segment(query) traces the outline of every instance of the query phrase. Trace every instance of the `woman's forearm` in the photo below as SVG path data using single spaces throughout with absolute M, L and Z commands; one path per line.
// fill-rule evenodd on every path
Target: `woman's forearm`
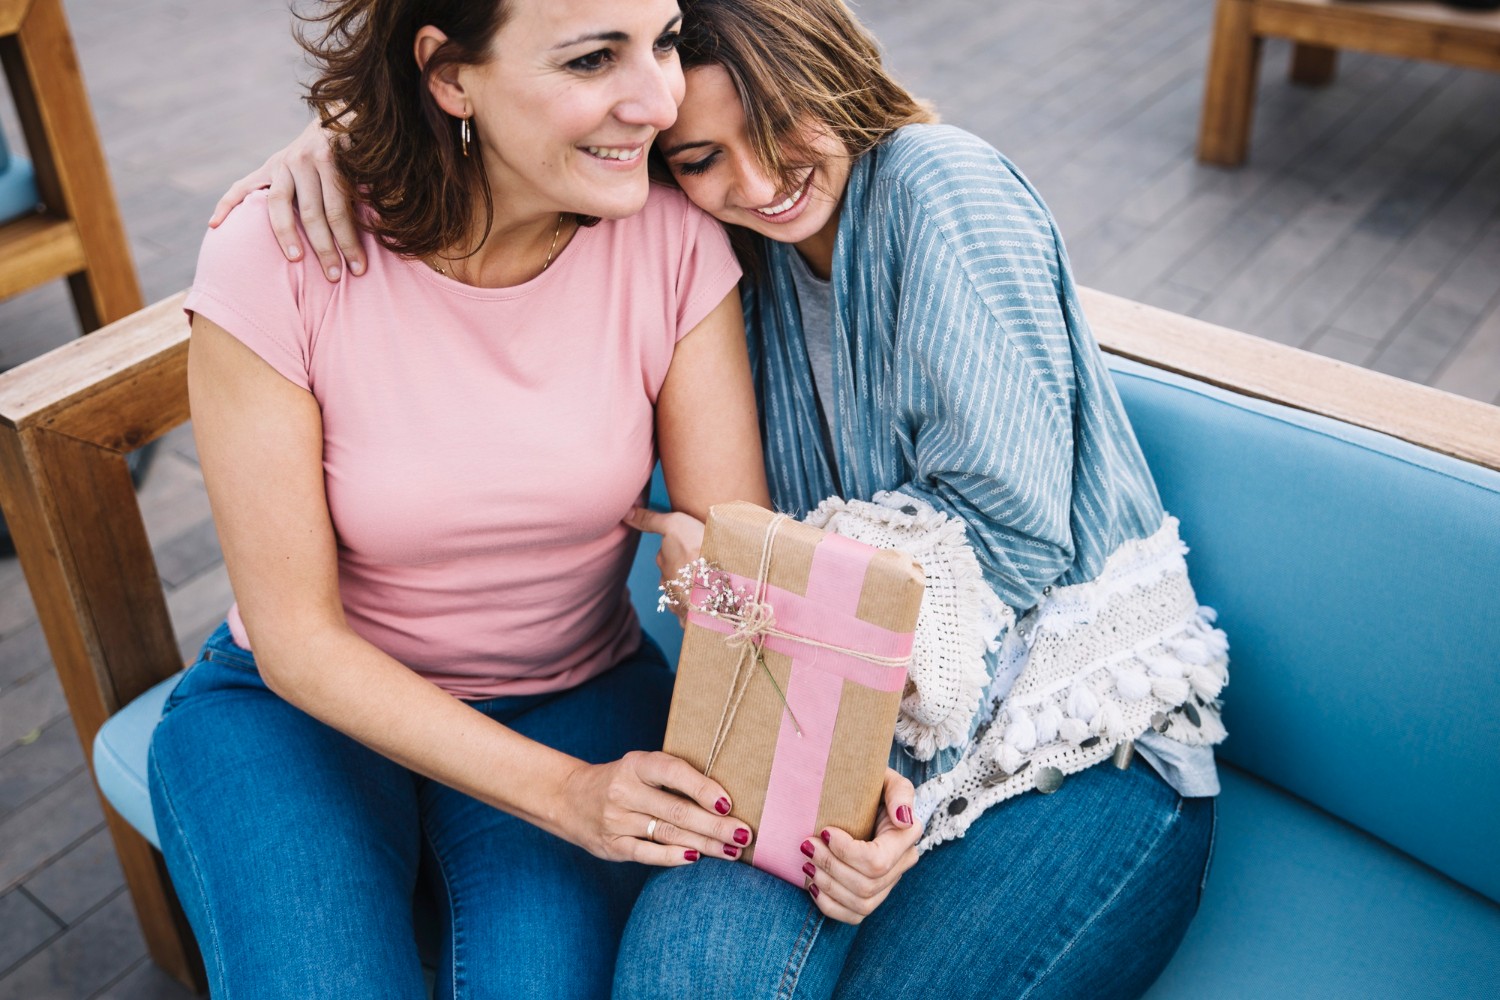
M 277 694 L 319 720 L 406 767 L 576 843 L 576 835 L 570 835 L 564 789 L 583 762 L 523 736 L 465 705 L 346 628 L 330 626 L 266 641 L 257 635 L 256 654 L 264 680 Z

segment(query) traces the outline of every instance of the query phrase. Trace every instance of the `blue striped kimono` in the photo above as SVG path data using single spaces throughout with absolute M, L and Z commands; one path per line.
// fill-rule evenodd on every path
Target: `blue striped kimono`
M 1044 587 L 1092 581 L 1121 542 L 1155 534 L 1164 518 L 1159 496 L 1078 301 L 1063 244 L 1052 218 L 1034 189 L 1002 155 L 978 138 L 951 126 L 911 125 L 852 163 L 833 260 L 833 399 L 825 402 L 834 463 L 828 461 L 789 257 L 794 247 L 761 239 L 759 279 L 744 282 L 744 304 L 771 494 L 779 508 L 800 518 L 830 495 L 867 501 L 878 491 L 899 490 L 963 520 L 988 584 L 1019 615 L 1039 603 Z M 925 766 L 898 752 L 891 763 L 917 781 L 949 769 L 963 755 L 960 747 L 944 751 Z

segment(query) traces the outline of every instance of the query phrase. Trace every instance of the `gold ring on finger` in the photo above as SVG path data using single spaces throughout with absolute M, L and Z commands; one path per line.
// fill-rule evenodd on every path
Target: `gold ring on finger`
M 657 828 L 659 821 L 659 819 L 653 817 L 647 827 L 646 832 L 645 839 L 652 841 L 654 841 L 654 834 Z

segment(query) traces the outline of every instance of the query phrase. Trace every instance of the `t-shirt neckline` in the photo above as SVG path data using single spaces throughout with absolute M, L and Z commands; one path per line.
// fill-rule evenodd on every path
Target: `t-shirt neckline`
M 445 274 L 440 274 L 423 259 L 399 256 L 401 263 L 419 272 L 423 278 L 448 293 L 468 298 L 491 301 L 508 300 L 523 297 L 538 289 L 542 288 L 567 266 L 577 255 L 581 240 L 587 241 L 592 231 L 602 225 L 602 221 L 596 226 L 580 226 L 560 253 L 555 256 L 550 265 L 533 278 L 516 285 L 494 288 L 468 285 Z

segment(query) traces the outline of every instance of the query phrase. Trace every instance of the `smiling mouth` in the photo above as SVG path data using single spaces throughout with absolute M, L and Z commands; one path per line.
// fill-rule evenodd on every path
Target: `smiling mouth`
M 628 162 L 639 159 L 645 147 L 641 146 L 628 148 L 622 147 L 589 146 L 583 148 L 587 153 L 595 158 Z
M 811 186 L 814 170 L 810 168 L 807 175 L 801 185 L 783 201 L 769 207 L 752 209 L 763 217 L 772 218 L 787 213 L 799 203 L 807 194 Z

